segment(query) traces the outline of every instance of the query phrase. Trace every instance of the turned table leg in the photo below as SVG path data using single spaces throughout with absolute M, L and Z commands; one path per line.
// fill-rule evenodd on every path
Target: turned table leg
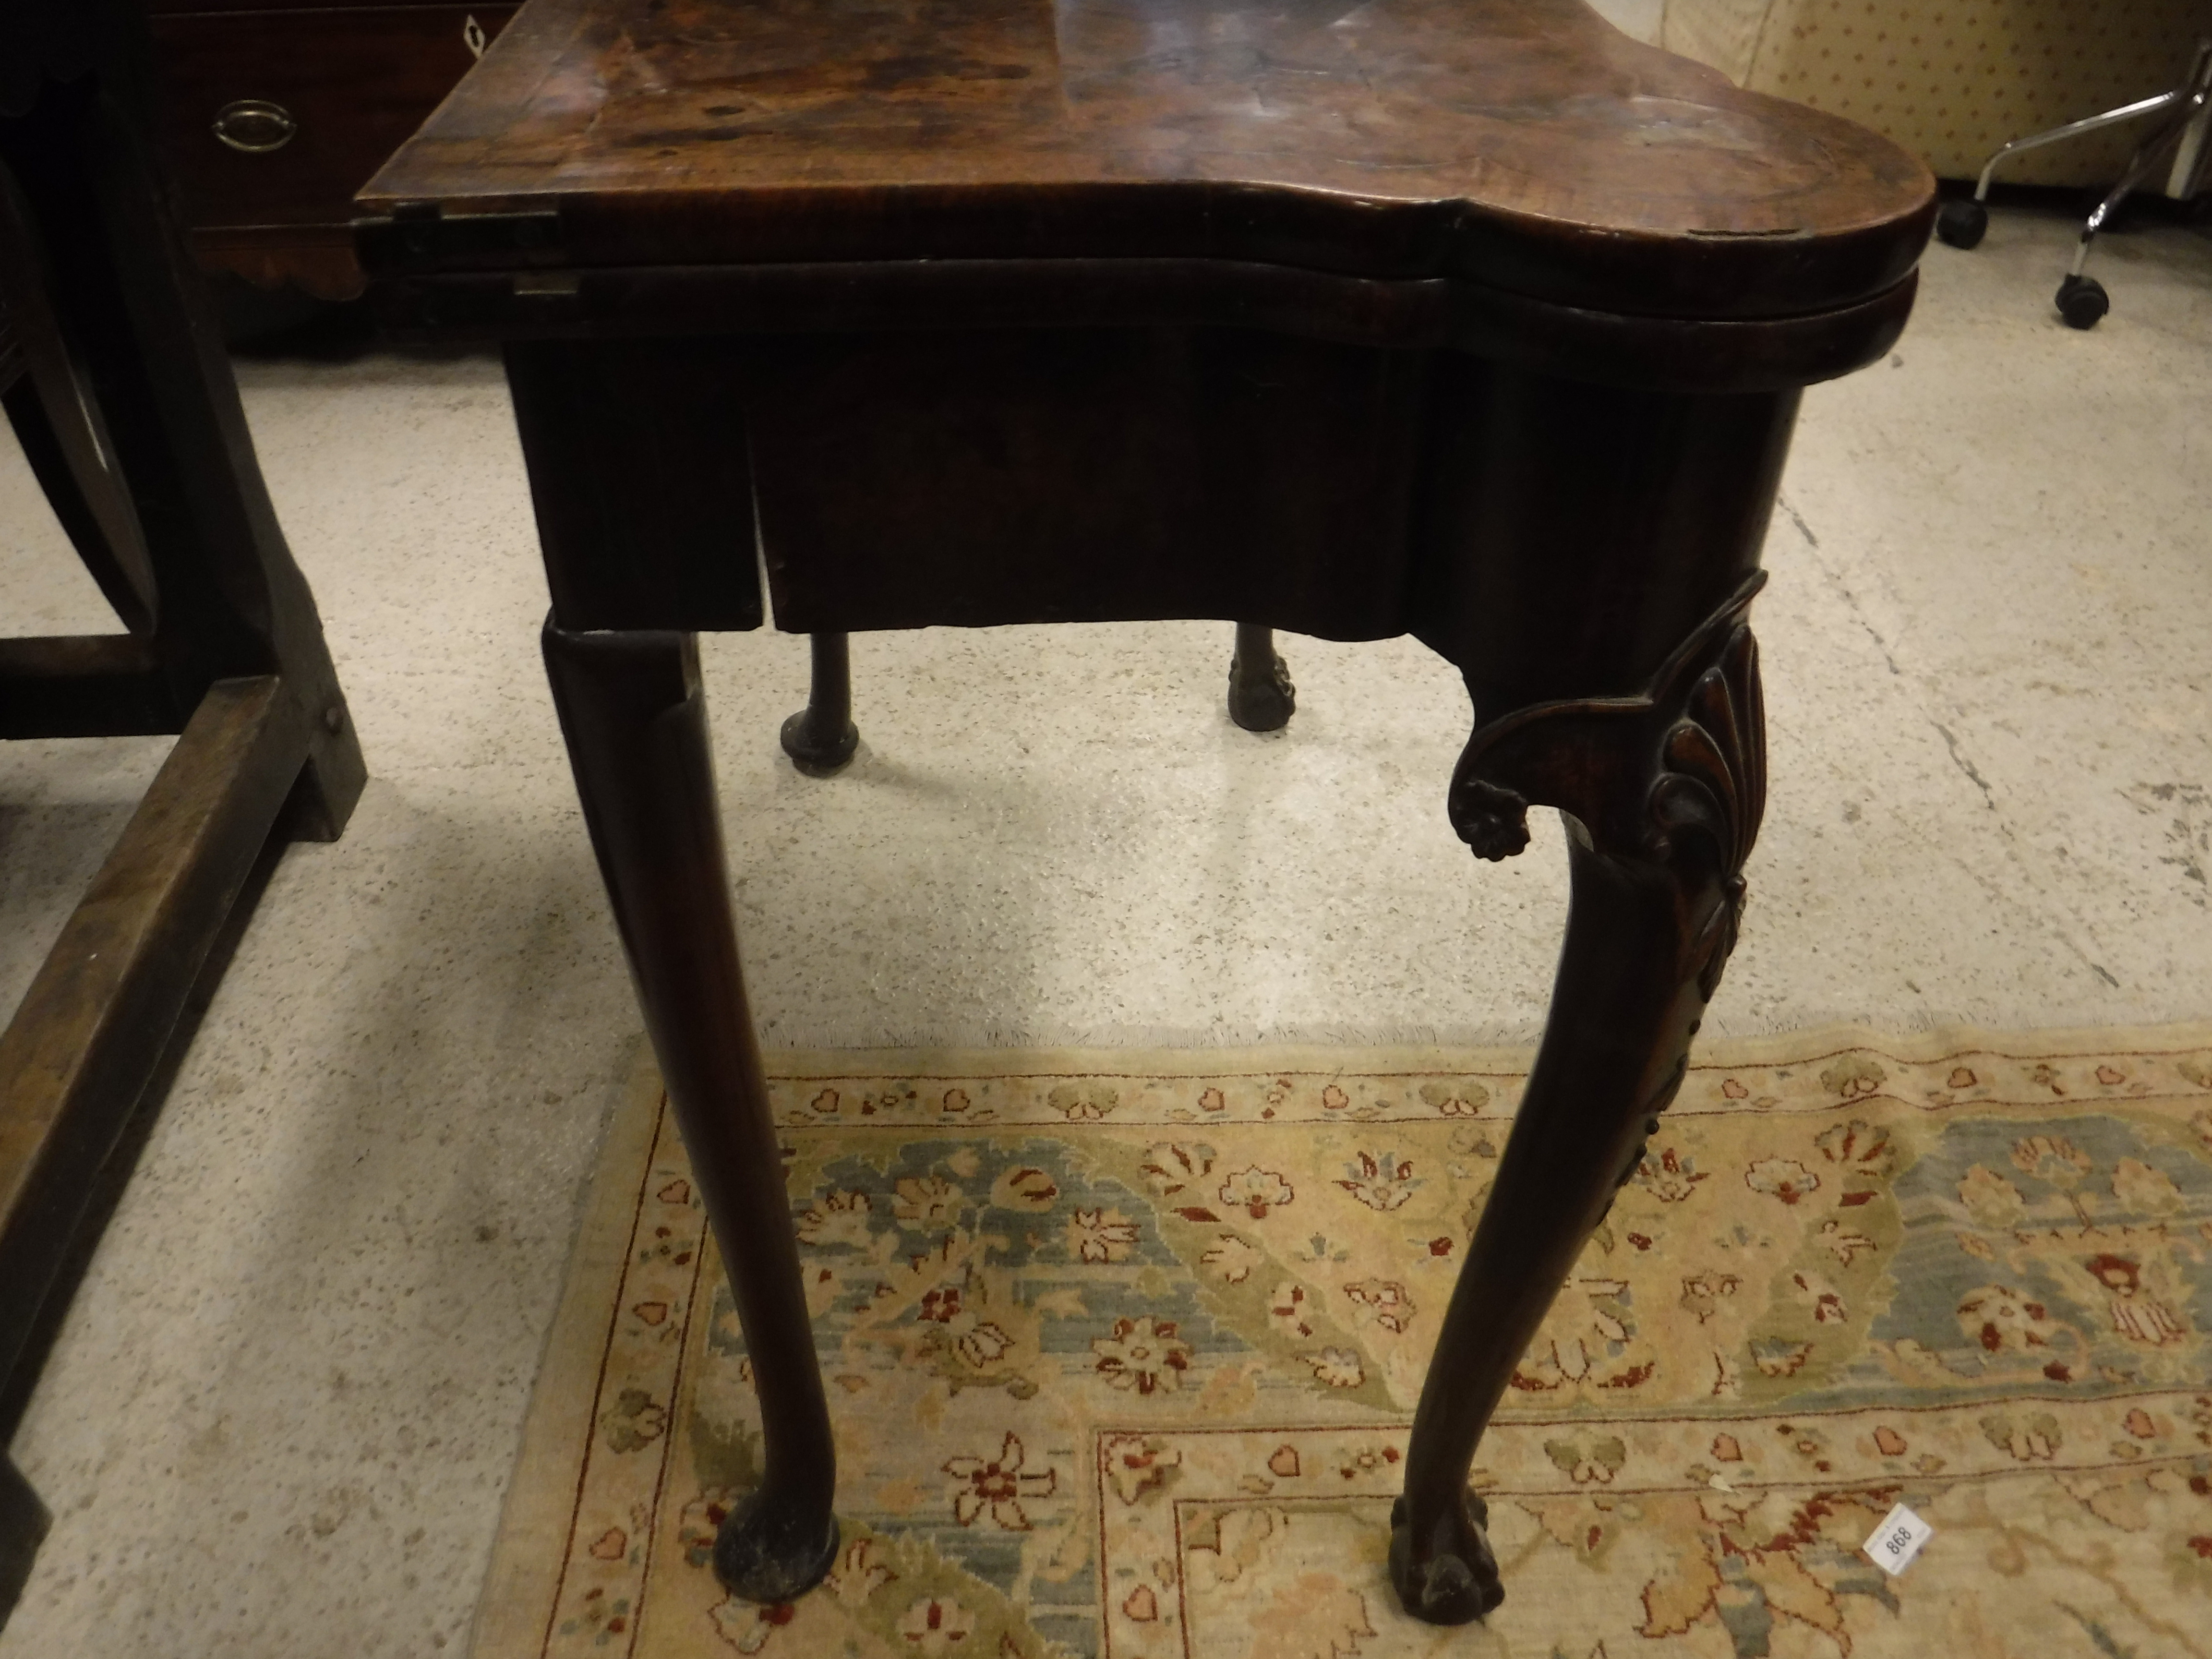
M 1274 649 L 1272 629 L 1265 625 L 1240 623 L 1236 625 L 1235 648 L 1231 666 L 1228 705 L 1233 721 L 1244 729 L 1256 732 L 1273 732 L 1286 726 L 1295 708 L 1295 690 L 1285 663 Z
M 857 748 L 858 732 L 851 720 L 851 694 L 848 634 L 819 632 L 811 635 L 811 678 L 809 700 L 805 708 L 785 720 L 780 732 L 781 745 L 799 771 L 812 776 L 829 776 L 842 769 L 852 758 Z
M 841 632 L 810 635 L 811 664 L 809 700 L 805 708 L 785 720 L 780 732 L 781 745 L 799 771 L 813 776 L 831 776 L 849 763 L 857 748 L 857 730 L 852 721 L 848 635 Z M 1295 690 L 1285 662 L 1273 647 L 1272 629 L 1259 624 L 1238 623 L 1230 672 L 1229 709 L 1236 724 L 1256 733 L 1285 727 L 1295 709 Z
M 1389 1574 L 1407 1612 L 1434 1623 L 1460 1623 L 1486 1614 L 1504 1594 L 1485 1532 L 1486 1510 L 1465 1484 L 1474 1451 L 1517 1363 L 1618 1188 L 1632 1174 L 1686 1071 L 1687 1051 L 1734 942 L 1743 890 L 1740 870 L 1758 829 L 1765 784 L 1763 723 L 1753 640 L 1741 617 L 1755 580 L 1683 645 L 1644 696 L 1541 705 L 1492 723 L 1477 732 L 1457 769 L 1450 802 L 1454 826 L 1481 857 L 1504 858 L 1526 846 L 1525 806 L 1539 799 L 1567 811 L 1572 884 L 1570 921 L 1547 1031 L 1431 1358 L 1408 1446 L 1406 1489 L 1394 1512 Z
M 813 1346 L 777 1139 L 741 975 L 718 817 L 694 635 L 662 631 L 566 632 L 549 621 L 542 638 L 549 676 L 586 820 L 663 1076 L 727 1268 L 763 1414 L 764 1477 L 724 1522 L 714 1556 L 717 1577 L 737 1595 L 763 1603 L 787 1601 L 820 1581 L 836 1558 L 835 1459 L 827 1408 Z

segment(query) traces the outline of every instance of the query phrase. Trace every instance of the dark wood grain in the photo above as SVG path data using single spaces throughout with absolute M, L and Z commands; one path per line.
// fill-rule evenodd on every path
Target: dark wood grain
M 1748 608 L 1802 386 L 1872 361 L 1904 326 L 1933 203 L 1925 172 L 1882 139 L 1626 40 L 1574 0 L 538 0 L 363 195 L 362 248 L 392 324 L 426 337 L 504 341 L 555 606 L 547 653 L 592 833 L 663 1060 L 728 1136 L 760 1110 L 730 1022 L 741 1006 L 688 658 L 690 629 L 757 624 L 756 550 L 779 627 L 815 635 L 822 724 L 847 734 L 843 636 L 861 629 L 1192 617 L 1237 623 L 1237 719 L 1260 726 L 1288 712 L 1271 629 L 1356 641 L 1413 634 L 1462 671 L 1474 729 L 1446 797 L 1455 830 L 1486 860 L 1522 851 L 1531 804 L 1566 817 L 1573 908 L 1545 1042 L 1443 1326 L 1414 1425 L 1388 1571 L 1404 1607 L 1437 1623 L 1481 1617 L 1504 1592 L 1468 1469 L 1513 1366 L 1674 1089 L 1735 939 L 1765 792 L 1765 746 Z M 817 1479 L 763 1490 L 724 1532 L 717 1570 L 738 1593 L 788 1592 L 819 1573 L 827 1501 L 803 1310 L 787 1310 L 790 1230 L 750 1152 L 735 1144 L 700 1156 L 760 1364 L 769 1442 Z
M 369 212 L 437 202 L 450 212 L 557 208 L 568 263 L 715 264 L 909 258 L 1200 257 L 1392 276 L 1456 275 L 1553 301 L 1634 313 L 1708 316 L 1784 314 L 1846 304 L 1892 285 L 1914 264 L 1933 216 L 1932 181 L 1918 162 L 1889 142 L 1829 114 L 1735 88 L 1714 71 L 1628 40 L 1576 0 L 1378 0 L 1354 9 L 1329 0 L 538 0 L 454 97 L 381 169 L 361 198 Z
M 1182 617 L 1252 621 L 1349 640 L 1403 633 L 1427 362 L 1424 354 L 1375 352 L 1249 330 L 975 330 L 912 334 L 790 337 L 732 349 L 729 381 L 744 391 L 763 554 L 779 626 L 810 631 Z
M 1525 808 L 1535 801 L 1559 807 L 1568 823 L 1571 894 L 1569 925 L 1544 1037 L 1440 1331 L 1407 1446 L 1406 1490 L 1393 1515 L 1389 1574 L 1407 1610 L 1434 1622 L 1461 1623 L 1495 1608 L 1504 1594 L 1480 1500 L 1467 1490 L 1466 1470 L 1515 1368 L 1618 1188 L 1632 1176 L 1686 1073 L 1688 1051 L 1735 944 L 1747 887 L 1741 872 L 1763 817 L 1766 771 L 1764 711 L 1755 645 L 1744 615 L 1763 578 L 1754 575 L 1686 639 L 1635 695 L 1533 704 L 1479 726 L 1456 768 L 1449 808 L 1455 829 L 1478 856 L 1497 860 L 1526 848 Z
M 201 3 L 152 8 L 159 105 L 157 136 L 179 186 L 180 210 L 201 262 L 270 287 L 288 280 L 325 299 L 355 297 L 365 285 L 348 232 L 353 195 L 477 62 L 464 36 L 469 20 L 495 37 L 514 12 L 513 5 L 305 5 Z M 222 144 L 213 130 L 220 110 L 248 98 L 276 103 L 297 123 L 297 131 L 279 149 L 245 154 Z
M 733 1509 L 715 1545 L 715 1568 L 726 1586 L 757 1601 L 783 1601 L 815 1584 L 835 1559 L 840 1531 L 832 1512 L 836 1465 L 827 1407 L 814 1353 L 773 1114 L 740 970 L 694 635 L 648 630 L 571 633 L 549 623 L 542 635 L 545 662 L 585 814 L 661 1071 L 727 1268 L 763 1411 L 763 1478 Z
M 758 627 L 763 617 L 757 570 L 747 443 L 735 386 L 715 374 L 716 359 L 692 343 L 663 341 L 514 342 L 505 355 L 523 446 L 535 459 L 529 475 L 556 615 L 572 629 L 664 628 L 684 617 L 693 629 L 740 629 Z
M 159 734 L 179 732 L 185 718 L 177 708 L 173 687 L 149 640 L 137 635 L 16 636 L 0 638 L 0 739 Z
M 164 731 L 182 732 L 0 1036 L 0 1395 L 20 1398 L 19 1359 L 57 1317 L 49 1297 L 77 1249 L 100 1176 L 135 1114 L 152 1110 L 203 968 L 220 961 L 265 853 L 295 836 L 336 836 L 364 786 L 364 769 L 309 591 L 277 528 L 203 283 L 192 269 L 143 133 L 149 80 L 143 20 L 119 0 L 40 0 L 0 9 L 0 298 L 27 371 L 7 389 L 8 410 L 66 531 L 131 629 L 126 635 L 13 640 L 0 648 L 0 732 L 11 737 Z M 0 1471 L 0 1617 L 27 1567 L 43 1519 L 11 1468 Z
M 343 222 L 350 218 L 350 198 L 477 62 L 462 37 L 467 16 L 495 33 L 512 8 L 447 6 L 330 8 L 296 11 L 240 12 L 210 7 L 155 20 L 155 38 L 161 94 L 161 141 L 175 173 L 187 222 L 195 227 Z M 267 100 L 284 107 L 298 123 L 297 132 L 279 149 L 244 154 L 222 145 L 213 131 L 217 112 L 235 100 Z
M 702 337 L 739 335 L 1213 325 L 1395 349 L 1441 348 L 1600 384 L 1668 391 L 1741 392 L 1793 389 L 1849 373 L 1889 349 L 1909 315 L 1917 283 L 1911 275 L 1866 301 L 1787 319 L 1703 320 L 1634 315 L 1566 306 L 1449 278 L 1384 280 L 1242 262 L 1187 259 L 906 260 L 825 264 L 407 273 L 445 258 L 406 248 L 426 228 L 390 220 L 358 227 L 369 269 L 386 274 L 377 301 L 395 337 L 450 340 Z M 488 216 L 444 222 L 428 229 L 481 235 Z M 511 247 L 505 257 L 519 266 L 539 254 Z
M 1026 622 L 1212 617 L 1350 641 L 1415 634 L 1468 674 L 1486 713 L 1566 695 L 1630 692 L 1756 564 L 1797 403 L 1796 392 L 1716 394 L 1606 389 L 1452 352 L 1374 351 L 1252 330 L 971 330 L 738 338 L 516 342 L 508 355 L 557 617 L 570 629 L 758 625 L 755 523 L 779 627 L 809 633 Z
M 69 1244 L 82 1199 L 165 1042 L 180 1003 L 295 781 L 300 739 L 276 675 L 222 682 L 203 701 L 112 851 L 70 916 L 0 1041 L 0 1256 L 10 1270 L 7 1294 L 0 1298 L 0 1373 L 10 1369 L 52 1266 Z

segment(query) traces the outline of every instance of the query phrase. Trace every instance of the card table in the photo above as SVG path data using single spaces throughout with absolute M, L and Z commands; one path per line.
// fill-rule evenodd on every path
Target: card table
M 1884 138 L 1630 40 L 1574 0 L 532 0 L 454 93 L 362 192 L 358 243 L 390 324 L 428 337 L 497 340 L 504 350 L 552 598 L 544 648 L 585 812 L 655 1048 L 732 1276 L 764 1417 L 765 1477 L 723 1526 L 714 1565 L 734 1593 L 779 1601 L 818 1582 L 836 1554 L 833 1444 L 729 906 L 696 656 L 696 631 L 776 626 L 818 635 L 940 625 L 1206 617 L 1351 641 L 1413 635 L 1462 672 L 1473 729 L 1443 803 L 1457 834 L 1485 860 L 1522 851 L 1529 805 L 1560 809 L 1569 831 L 1572 908 L 1546 1036 L 1442 1328 L 1413 1427 L 1389 1571 L 1407 1609 L 1439 1624 L 1480 1617 L 1503 1593 L 1467 1470 L 1517 1358 L 1684 1077 L 1687 1051 L 1735 941 L 1766 773 L 1759 666 L 1747 614 L 1801 389 L 1883 356 L 1903 328 L 1936 202 L 1926 169 Z

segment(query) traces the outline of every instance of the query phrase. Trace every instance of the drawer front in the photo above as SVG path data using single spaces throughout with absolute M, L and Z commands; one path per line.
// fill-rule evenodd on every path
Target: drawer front
M 353 217 L 352 196 L 473 66 L 479 49 L 512 16 L 514 8 L 439 5 L 295 11 L 270 9 L 156 15 L 152 19 L 161 98 L 162 149 L 179 185 L 186 222 L 192 227 L 341 223 Z

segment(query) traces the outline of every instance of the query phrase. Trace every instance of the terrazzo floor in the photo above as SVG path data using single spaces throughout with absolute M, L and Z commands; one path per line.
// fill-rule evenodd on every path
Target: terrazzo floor
M 187 1058 L 12 1445 L 57 1519 L 0 1656 L 392 1656 L 462 1651 L 597 1135 L 641 1037 L 536 660 L 545 594 L 505 390 L 493 363 L 375 357 L 350 366 L 246 365 L 245 398 L 282 519 L 314 586 L 374 776 L 343 841 L 285 855 Z M 1708 1030 L 1747 1035 L 1843 1018 L 1906 1031 L 1962 1020 L 2006 1028 L 2154 1022 L 2212 1014 L 2212 245 L 2186 228 L 2112 238 L 2099 259 L 2116 308 L 2092 334 L 2063 329 L 2049 307 L 2072 229 L 2059 217 L 2003 212 L 1977 252 L 1930 250 L 1918 315 L 1892 361 L 1808 395 L 1758 609 L 1770 702 L 1773 786 L 1744 937 Z M 1254 738 L 1222 712 L 1229 629 L 1180 623 L 865 637 L 854 644 L 860 757 L 834 781 L 798 776 L 775 748 L 776 724 L 804 696 L 804 642 L 775 635 L 710 639 L 704 655 L 746 963 L 768 1042 L 796 1045 L 1533 1041 L 1565 913 L 1560 836 L 1547 814 L 1522 860 L 1478 866 L 1451 836 L 1442 803 L 1468 714 L 1454 675 L 1418 647 L 1286 641 L 1301 705 L 1286 733 Z M 0 1004 L 11 1005 L 163 750 L 138 741 L 0 747 Z M 107 625 L 12 453 L 0 456 L 0 589 L 19 633 Z

